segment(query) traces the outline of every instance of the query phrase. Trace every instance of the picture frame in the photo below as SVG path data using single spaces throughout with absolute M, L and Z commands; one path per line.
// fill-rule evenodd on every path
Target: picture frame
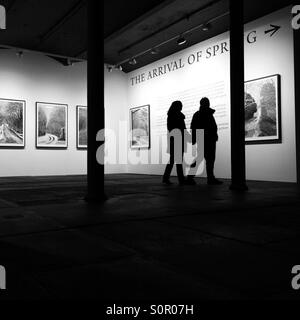
M 68 148 L 68 105 L 66 104 L 53 103 L 41 102 L 36 102 L 36 147 L 39 148 L 65 149 Z
M 76 139 L 77 149 L 82 150 L 86 150 L 88 146 L 87 143 L 87 106 L 82 106 L 78 105 L 76 108 L 76 135 Z
M 281 122 L 281 78 L 279 74 L 268 76 L 248 81 L 245 82 L 245 143 L 249 145 L 258 144 L 277 144 L 282 143 Z
M 25 137 L 26 113 L 26 101 L 22 100 L 0 98 L 0 148 L 9 148 L 24 149 L 25 147 L 26 135 Z
M 132 149 L 150 149 L 151 145 L 150 146 L 151 141 L 150 126 L 150 105 L 142 105 L 144 106 L 135 107 L 130 109 L 130 147 Z

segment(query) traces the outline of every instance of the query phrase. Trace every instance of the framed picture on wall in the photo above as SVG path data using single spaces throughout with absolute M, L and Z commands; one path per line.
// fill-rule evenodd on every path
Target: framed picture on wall
M 130 141 L 130 147 L 133 149 L 150 149 L 150 105 L 145 105 L 139 107 L 131 108 L 130 111 L 131 136 Z
M 12 148 L 25 148 L 25 105 L 26 105 L 25 101 L 20 100 L 0 99 L 0 147 L 5 148 L 7 147 Z
M 64 104 L 47 103 L 41 102 L 36 102 L 36 144 L 37 148 L 67 148 L 68 144 L 68 105 Z
M 245 136 L 246 144 L 260 144 L 281 143 L 281 100 L 280 75 L 274 75 L 245 82 Z
M 87 149 L 87 107 L 85 106 L 77 106 L 76 115 L 77 113 L 77 148 L 80 149 Z

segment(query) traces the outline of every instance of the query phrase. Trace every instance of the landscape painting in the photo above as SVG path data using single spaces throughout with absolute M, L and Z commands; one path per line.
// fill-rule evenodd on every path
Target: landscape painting
M 130 145 L 132 149 L 137 149 L 150 148 L 150 106 L 148 105 L 130 109 L 131 132 L 131 138 Z
M 245 83 L 245 134 L 246 144 L 281 143 L 281 125 L 280 94 L 280 75 L 275 75 L 249 81 Z
M 25 133 L 24 135 L 25 127 L 25 101 L 16 100 L 0 99 L 0 147 L 24 148 L 25 144 Z
M 44 148 L 67 148 L 67 110 L 68 106 L 63 104 L 43 103 L 38 102 L 36 105 L 36 119 L 37 123 L 36 127 L 37 133 L 37 139 L 36 143 L 37 147 Z
M 87 147 L 87 107 L 83 106 L 77 106 L 77 148 L 80 149 L 86 149 Z

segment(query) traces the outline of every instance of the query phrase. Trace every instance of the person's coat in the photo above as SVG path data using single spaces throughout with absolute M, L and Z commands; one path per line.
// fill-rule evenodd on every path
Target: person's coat
M 192 143 L 195 144 L 196 142 L 196 130 L 199 129 L 204 129 L 204 143 L 206 144 L 210 143 L 214 143 L 219 140 L 218 139 L 218 129 L 214 116 L 215 110 L 210 108 L 203 108 L 201 107 L 199 111 L 195 113 L 192 119 L 191 125 L 192 135 Z
M 167 152 L 169 153 L 174 152 L 174 138 L 171 133 L 175 129 L 179 130 L 181 132 L 181 136 L 182 152 L 186 152 L 187 148 L 187 143 L 184 138 L 186 133 L 185 117 L 183 113 L 182 112 L 178 112 L 178 113 L 169 114 L 167 120 L 167 125 L 168 133 L 167 137 L 168 141 L 168 147 Z

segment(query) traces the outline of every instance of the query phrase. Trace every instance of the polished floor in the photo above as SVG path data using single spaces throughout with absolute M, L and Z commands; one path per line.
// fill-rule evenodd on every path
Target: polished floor
M 171 300 L 186 301 L 248 299 L 300 299 L 300 292 L 292 290 L 291 283 L 292 277 L 291 270 L 294 265 L 300 264 L 300 189 L 294 184 L 255 182 L 249 182 L 249 191 L 243 194 L 229 191 L 229 181 L 224 181 L 224 186 L 208 186 L 199 178 L 197 186 L 165 186 L 160 183 L 161 178 L 156 176 L 130 175 L 108 175 L 106 179 L 107 201 L 103 204 L 87 204 L 84 200 L 86 182 L 84 176 L 21 178 L 0 178 L 0 265 L 5 266 L 7 274 L 7 291 L 0 290 L 0 299 L 73 299 L 89 298 L 113 301 Z

